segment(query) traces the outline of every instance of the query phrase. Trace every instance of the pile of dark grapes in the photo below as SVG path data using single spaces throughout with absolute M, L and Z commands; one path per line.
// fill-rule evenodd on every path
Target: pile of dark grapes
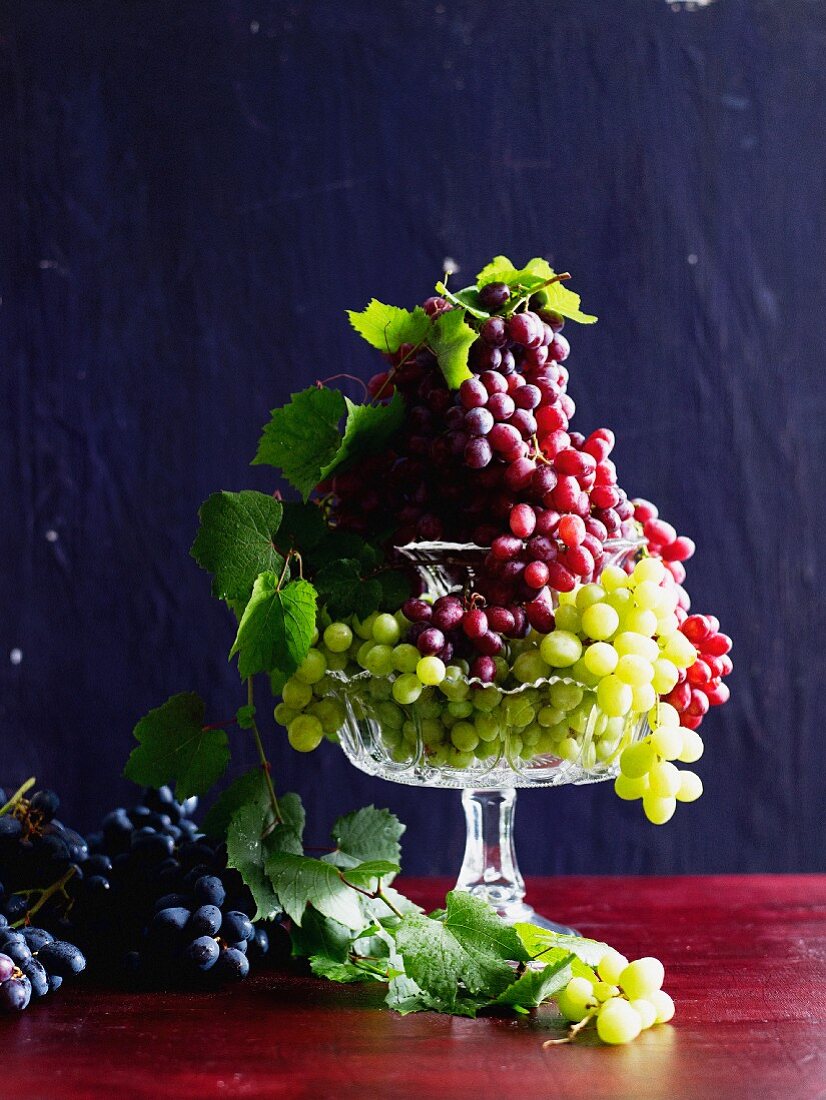
M 0 946 L 0 979 L 10 990 L 0 996 L 0 1006 L 12 1010 L 25 1008 L 30 998 L 58 988 L 62 979 L 83 969 L 87 957 L 92 975 L 151 988 L 212 984 L 244 978 L 253 964 L 268 956 L 273 935 L 276 956 L 282 952 L 288 936 L 279 923 L 254 924 L 255 903 L 237 871 L 227 867 L 225 846 L 204 835 L 191 817 L 197 800 L 179 803 L 167 787 L 146 791 L 140 804 L 131 809 L 118 808 L 106 815 L 99 830 L 86 839 L 57 820 L 58 798 L 51 790 L 18 800 L 13 812 L 0 816 Z

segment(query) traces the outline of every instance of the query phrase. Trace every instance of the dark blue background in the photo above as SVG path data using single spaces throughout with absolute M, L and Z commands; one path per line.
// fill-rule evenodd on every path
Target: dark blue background
M 706 720 L 705 797 L 658 830 L 605 786 L 521 795 L 520 848 L 528 872 L 823 869 L 823 519 L 826 514 L 824 345 L 826 156 L 826 22 L 820 2 L 719 0 L 689 13 L 652 0 L 238 3 L 50 3 L 2 4 L 2 309 L 0 677 L 0 779 L 36 774 L 63 792 L 67 819 L 87 825 L 128 791 L 119 776 L 136 718 L 178 690 L 199 689 L 221 719 L 240 702 L 236 672 L 226 661 L 231 625 L 188 553 L 200 501 L 216 488 L 273 487 L 266 470 L 247 467 L 269 409 L 295 389 L 339 371 L 371 374 L 377 363 L 347 326 L 344 311 L 376 296 L 402 305 L 426 296 L 448 255 L 470 276 L 496 251 L 524 260 L 537 253 L 568 269 L 600 324 L 573 332 L 572 387 L 582 431 L 607 424 L 617 432 L 620 480 L 631 494 L 649 496 L 699 547 L 688 578 L 697 609 L 715 611 L 736 641 L 732 703 Z M 356 773 L 330 745 L 311 757 L 296 756 L 273 731 L 279 784 L 302 790 L 320 838 L 333 813 L 376 799 L 408 821 L 407 867 L 417 871 L 451 871 L 462 853 L 457 795 L 392 786 Z

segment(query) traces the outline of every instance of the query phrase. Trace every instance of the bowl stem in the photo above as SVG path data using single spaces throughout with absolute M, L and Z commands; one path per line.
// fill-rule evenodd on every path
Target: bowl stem
M 517 862 L 514 839 L 514 816 L 517 791 L 513 788 L 489 790 L 466 789 L 461 792 L 467 831 L 465 852 L 456 887 L 487 901 L 507 923 L 528 922 L 565 934 L 575 934 L 573 929 L 538 916 L 525 901 L 525 884 Z

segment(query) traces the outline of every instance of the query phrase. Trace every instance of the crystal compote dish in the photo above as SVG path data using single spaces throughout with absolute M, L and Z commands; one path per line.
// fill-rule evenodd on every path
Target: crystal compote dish
M 645 715 L 609 717 L 600 710 L 594 690 L 567 675 L 552 675 L 508 688 L 460 676 L 421 690 L 418 697 L 404 704 L 393 694 L 394 675 L 376 676 L 363 670 L 357 674 L 331 673 L 328 690 L 342 705 L 345 718 L 339 733 L 340 744 L 349 761 L 363 772 L 405 785 L 461 789 L 467 829 L 466 848 L 456 887 L 483 898 L 508 922 L 531 921 L 558 932 L 569 933 L 573 930 L 538 916 L 525 900 L 525 886 L 516 858 L 513 824 L 517 788 L 587 784 L 615 778 L 622 749 L 649 733 Z M 483 548 L 445 544 L 418 544 L 400 549 L 416 565 L 430 598 L 473 588 L 473 563 L 484 552 Z M 607 543 L 604 564 L 623 564 L 635 556 L 639 543 L 618 540 Z

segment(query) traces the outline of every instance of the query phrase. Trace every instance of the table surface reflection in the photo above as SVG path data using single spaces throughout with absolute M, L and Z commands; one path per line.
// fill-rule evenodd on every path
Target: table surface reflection
M 638 1100 L 683 1098 L 812 1100 L 826 1096 L 826 876 L 758 876 L 533 879 L 528 896 L 538 910 L 616 946 L 631 957 L 652 952 L 662 959 L 678 1012 L 672 1025 L 657 1027 L 626 1048 L 604 1048 L 589 1040 L 543 1050 L 542 1041 L 556 1032 L 553 1009 L 546 1007 L 529 1018 L 491 1017 L 474 1021 L 424 1014 L 402 1018 L 382 1009 L 380 987 L 341 987 L 299 974 L 264 973 L 220 994 L 130 994 L 106 989 L 69 987 L 16 1019 L 0 1018 L 0 1096 L 55 1099 L 83 1097 L 202 1097 L 429 1098 L 539 1097 Z M 435 907 L 451 884 L 444 880 L 407 880 L 402 888 L 423 905 Z

